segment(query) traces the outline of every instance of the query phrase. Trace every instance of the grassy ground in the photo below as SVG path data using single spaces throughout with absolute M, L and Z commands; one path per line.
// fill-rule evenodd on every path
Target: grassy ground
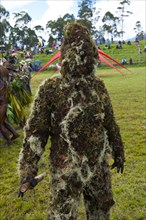
M 98 69 L 97 73 L 104 81 L 108 89 L 112 101 L 116 119 L 120 127 L 123 140 L 125 144 L 126 157 L 125 170 L 123 175 L 117 174 L 115 170 L 112 170 L 112 181 L 114 196 L 117 204 L 112 209 L 111 216 L 111 220 L 146 220 L 146 174 L 145 170 L 146 164 L 146 153 L 145 149 L 146 139 L 146 126 L 145 122 L 146 116 L 145 112 L 146 108 L 145 85 L 146 70 L 143 66 L 138 68 L 130 68 L 131 72 L 126 72 L 126 76 L 123 76 L 113 70 L 106 70 Z M 20 150 L 22 144 L 23 134 L 22 130 L 18 130 L 21 137 L 14 141 L 13 145 L 9 147 L 3 145 L 4 141 L 0 139 L 0 194 L 1 192 L 0 201 L 0 220 L 45 220 L 46 218 L 49 200 L 49 174 L 34 190 L 26 192 L 24 199 L 17 198 L 17 191 L 19 187 L 19 178 L 17 172 L 17 161 Z M 46 71 L 39 74 L 31 80 L 32 93 L 34 94 L 42 80 L 52 75 Z M 43 155 L 39 164 L 39 173 L 46 171 L 49 173 L 49 165 L 48 161 L 49 147 L 49 142 L 48 142 L 45 153 Z M 82 199 L 79 208 L 79 215 L 78 220 L 86 220 Z M 30 110 L 30 106 L 29 108 L 25 109 L 27 117 Z
M 111 56 L 115 59 L 120 62 L 122 61 L 122 58 L 126 58 L 127 62 L 128 65 L 129 63 L 129 59 L 132 58 L 134 64 L 144 64 L 146 61 L 146 53 L 144 53 L 144 47 L 146 43 L 144 40 L 142 42 L 141 40 L 139 46 L 135 46 L 135 43 L 133 42 L 131 42 L 131 45 L 129 45 L 126 43 L 122 45 L 122 49 L 116 49 L 116 47 L 117 43 L 115 42 L 111 44 L 111 48 L 109 49 L 105 49 L 105 45 L 101 45 L 100 48 L 106 53 Z M 142 53 L 140 55 L 139 53 L 139 49 L 141 49 Z
M 142 42 L 141 40 L 139 46 L 135 46 L 135 43 L 133 42 L 131 42 L 131 45 L 129 45 L 126 43 L 122 45 L 122 49 L 116 49 L 117 42 L 115 42 L 111 43 L 111 45 L 110 49 L 105 49 L 105 44 L 100 45 L 100 49 L 106 53 L 111 56 L 119 62 L 121 63 L 122 62 L 122 58 L 126 58 L 127 62 L 127 65 L 129 65 L 129 59 L 132 58 L 134 67 L 136 64 L 142 65 L 146 64 L 146 53 L 144 53 L 144 47 L 146 44 L 146 42 L 143 40 Z M 55 54 L 59 51 L 55 50 L 53 55 L 46 55 L 44 49 L 44 53 L 35 55 L 34 58 L 35 59 L 39 59 L 42 61 L 42 65 L 46 64 L 51 57 L 55 55 Z M 103 62 L 101 66 L 105 68 L 106 66 Z M 142 52 L 139 56 L 139 49 L 141 49 Z

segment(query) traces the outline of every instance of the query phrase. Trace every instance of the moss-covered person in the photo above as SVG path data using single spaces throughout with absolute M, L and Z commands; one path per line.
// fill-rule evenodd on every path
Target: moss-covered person
M 32 111 L 25 127 L 25 134 L 23 144 L 19 158 L 19 170 L 22 183 L 29 180 L 32 187 L 36 185 L 34 179 L 38 170 L 37 164 L 43 153 L 49 136 L 51 137 L 50 155 L 52 188 L 51 189 L 51 204 L 49 204 L 49 209 L 48 220 L 69 220 L 77 219 L 77 210 L 81 194 L 83 193 L 87 219 L 94 220 L 108 220 L 110 217 L 110 208 L 114 205 L 113 195 L 111 187 L 110 168 L 107 160 L 107 156 L 110 152 L 113 156 L 114 162 L 112 168 L 117 167 L 117 171 L 122 173 L 124 166 L 124 150 L 119 128 L 115 120 L 110 98 L 104 84 L 96 75 L 96 66 L 98 58 L 98 54 L 96 46 L 87 28 L 75 22 L 67 24 L 64 29 L 64 41 L 61 50 L 61 60 L 62 64 L 60 73 L 44 81 L 40 87 L 37 95 L 34 101 Z

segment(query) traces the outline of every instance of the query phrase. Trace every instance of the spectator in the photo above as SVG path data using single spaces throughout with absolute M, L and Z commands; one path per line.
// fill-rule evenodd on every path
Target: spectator
M 129 63 L 131 66 L 133 63 L 133 62 L 132 58 L 130 58 Z
M 135 41 L 135 46 L 139 46 L 140 45 L 138 40 Z
M 122 60 L 122 64 L 125 64 L 123 65 L 127 64 L 126 58 L 123 58 Z
M 120 44 L 121 45 L 116 45 L 116 49 L 122 49 L 122 45 Z
M 139 55 L 143 53 L 142 52 L 141 48 L 139 48 L 138 53 Z
M 97 67 L 101 67 L 101 60 L 99 58 L 97 65 Z
M 114 42 L 113 39 L 113 35 L 111 38 L 111 42 L 113 43 Z
M 61 66 L 61 62 L 57 62 L 59 63 L 56 63 L 56 67 L 58 71 L 59 72 L 60 72 Z
M 110 48 L 110 46 L 111 44 L 109 39 L 107 39 L 107 46 L 109 50 Z
M 44 52 L 48 55 L 48 54 L 52 54 L 53 52 L 53 50 L 52 49 L 48 49 Z
M 30 49 L 29 54 L 29 58 L 32 59 L 33 59 L 32 49 L 31 51 Z
M 108 45 L 106 44 L 104 48 L 107 49 L 108 49 Z
M 121 41 L 118 42 L 120 46 L 122 43 Z

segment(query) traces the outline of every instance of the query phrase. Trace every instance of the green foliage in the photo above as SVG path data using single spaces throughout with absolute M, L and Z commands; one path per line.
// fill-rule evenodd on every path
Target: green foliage
M 5 41 L 6 34 L 9 30 L 11 27 L 11 26 L 7 19 L 9 17 L 9 13 L 0 3 L 0 44 L 4 44 L 4 39 Z
M 21 13 L 13 13 L 14 15 L 14 19 L 16 19 L 15 24 L 15 26 L 19 26 L 19 24 L 21 28 L 22 26 L 22 28 L 29 23 L 32 19 L 27 12 L 23 11 L 19 12 Z
M 119 19 L 119 18 L 114 16 L 111 12 L 108 11 L 108 13 L 107 11 L 102 19 L 103 24 L 104 22 L 103 29 L 104 31 L 110 34 L 112 35 L 110 36 L 116 36 L 118 35 L 117 26 L 117 22 Z
M 50 20 L 46 22 L 46 29 L 49 34 L 48 45 L 51 46 L 54 41 L 62 41 L 63 37 L 63 27 L 68 21 L 72 21 L 76 20 L 82 24 L 88 27 L 89 31 L 93 34 L 95 38 L 100 38 L 105 36 L 105 32 L 112 35 L 117 37 L 121 35 L 122 39 L 124 39 L 124 27 L 125 19 L 133 12 L 127 11 L 127 7 L 130 6 L 131 2 L 130 0 L 124 0 L 120 2 L 115 15 L 118 11 L 118 17 L 114 15 L 109 11 L 106 12 L 102 19 L 100 15 L 101 9 L 96 7 L 97 0 L 83 0 L 78 2 L 78 7 L 79 9 L 77 14 L 77 18 L 72 14 L 67 13 L 61 17 L 56 20 Z M 32 28 L 28 28 L 28 25 L 32 20 L 31 16 L 27 12 L 23 11 L 19 12 L 13 12 L 13 18 L 15 23 L 12 27 L 8 20 L 9 13 L 1 4 L 0 7 L 0 36 L 0 40 L 1 44 L 5 44 L 6 47 L 10 48 L 10 46 L 16 42 L 18 42 L 24 46 L 25 44 L 29 49 L 36 44 L 40 38 L 44 41 L 47 39 L 43 39 L 43 34 L 45 30 L 41 25 L 37 25 Z M 135 29 L 137 33 L 136 37 L 140 40 L 144 38 L 144 33 L 142 30 L 141 24 L 137 20 Z M 97 24 L 100 17 L 102 22 L 104 23 L 97 28 Z M 6 37 L 8 32 L 10 32 L 8 38 Z
M 95 29 L 96 29 L 94 25 L 93 24 L 93 20 L 94 20 L 93 18 L 95 11 L 94 3 L 95 5 L 96 1 L 94 0 L 95 1 L 91 0 L 82 0 L 84 1 L 79 1 L 78 4 L 79 11 L 78 12 L 78 22 L 79 22 L 83 25 L 87 27 L 91 33 L 94 33 Z
M 126 17 L 129 17 L 130 14 L 132 14 L 132 12 L 128 10 L 127 9 L 128 6 L 130 6 L 131 2 L 130 0 L 124 0 L 120 2 L 119 3 L 119 7 L 117 8 L 119 16 L 120 23 L 119 27 L 121 24 L 121 31 L 120 29 L 119 34 L 120 34 L 122 39 L 123 41 L 124 32 L 125 34 L 124 29 L 124 22 Z
M 74 21 L 75 19 L 73 14 L 71 15 L 67 13 L 67 15 L 66 13 L 63 17 L 59 17 L 56 21 L 48 21 L 46 25 L 46 28 L 49 29 L 50 29 L 51 33 L 51 35 L 49 39 L 49 46 L 52 41 L 53 36 L 56 40 L 61 41 L 63 40 L 63 29 L 64 27 L 67 23 L 68 22 Z M 56 38 L 54 37 L 57 36 Z
M 131 72 L 125 71 L 125 76 L 123 76 L 114 70 L 104 69 L 98 69 L 97 74 L 105 83 L 111 98 L 116 118 L 121 130 L 122 137 L 125 144 L 126 160 L 124 174 L 117 174 L 116 170 L 112 170 L 112 181 L 114 196 L 117 204 L 112 209 L 111 220 L 144 220 L 146 216 L 145 210 L 146 186 L 145 180 L 146 178 L 145 166 L 146 160 L 145 143 L 145 133 L 146 129 L 145 118 L 145 67 L 134 68 L 128 67 Z M 23 200 L 17 197 L 17 189 L 18 191 L 20 181 L 17 172 L 17 162 L 23 137 L 23 131 L 19 129 L 20 138 L 16 139 L 11 146 L 3 146 L 4 141 L 0 138 L 0 163 L 1 185 L 0 210 L 0 219 L 3 220 L 24 220 L 42 220 L 46 219 L 47 211 L 49 208 L 50 180 L 50 167 L 48 161 L 49 150 L 50 142 L 48 141 L 45 151 L 39 163 L 39 174 L 45 171 L 49 174 L 45 179 L 36 186 L 35 191 L 31 190 L 26 193 Z M 40 83 L 46 78 L 50 77 L 54 73 L 45 71 L 33 77 L 31 81 L 32 93 L 35 94 Z M 78 220 L 82 220 L 86 219 L 85 215 L 85 211 L 82 198 L 78 209 L 79 215 Z M 28 118 L 30 111 L 30 107 L 24 110 Z

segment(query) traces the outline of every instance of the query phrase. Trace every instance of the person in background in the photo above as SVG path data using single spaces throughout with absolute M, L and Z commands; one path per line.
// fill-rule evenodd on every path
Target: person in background
M 126 58 L 124 58 L 123 57 L 122 62 L 123 65 L 127 64 L 127 62 Z
M 13 140 L 19 137 L 20 136 L 16 131 L 10 124 L 7 120 L 7 115 L 8 97 L 8 92 L 9 76 L 9 72 L 7 68 L 3 66 L 0 66 L 0 132 L 5 140 L 7 145 L 11 145 Z
M 61 69 L 61 62 L 57 62 L 59 63 L 56 63 L 56 67 L 59 73 Z
M 129 64 L 132 65 L 133 63 L 133 61 L 131 57 L 129 60 Z

